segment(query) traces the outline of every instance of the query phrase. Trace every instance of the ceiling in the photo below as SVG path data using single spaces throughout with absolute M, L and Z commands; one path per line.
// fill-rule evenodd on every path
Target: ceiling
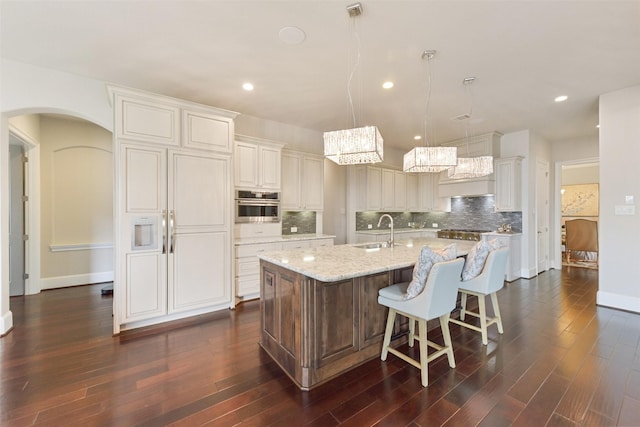
M 357 126 L 377 124 L 387 146 L 407 150 L 417 144 L 413 135 L 425 135 L 424 123 L 427 116 L 429 145 L 464 138 L 466 125 L 469 136 L 494 131 L 505 133 L 528 129 L 551 142 L 597 135 L 598 95 L 640 84 L 640 1 L 362 1 L 363 15 L 351 19 L 346 8 L 355 1 L 132 1 L 0 1 L 1 57 L 241 112 L 240 113 L 320 131 L 354 127 L 347 89 L 349 72 L 356 72 L 350 86 Z M 281 27 L 296 26 L 307 35 L 301 44 L 287 44 L 278 37 Z M 426 49 L 438 51 L 429 63 L 420 57 Z M 357 53 L 356 34 L 360 39 L 360 66 L 353 65 Z M 256 86 L 253 92 L 242 91 L 241 85 L 248 80 Z M 451 120 L 473 108 L 471 120 Z M 431 94 L 427 111 L 427 80 L 431 75 Z M 388 91 L 380 86 L 389 79 L 396 85 Z M 463 78 L 477 77 L 471 86 L 462 85 Z M 568 95 L 567 102 L 554 103 L 557 95 Z

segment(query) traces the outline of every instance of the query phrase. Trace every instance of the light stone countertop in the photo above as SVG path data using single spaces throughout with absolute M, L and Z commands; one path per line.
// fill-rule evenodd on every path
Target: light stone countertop
M 252 244 L 261 243 L 277 243 L 294 241 L 301 240 L 305 240 L 326 239 L 331 238 L 335 239 L 336 235 L 331 235 L 311 233 L 312 234 L 297 234 L 276 236 L 266 237 L 260 237 L 248 238 L 236 239 L 234 243 L 236 245 Z
M 265 252 L 257 255 L 260 259 L 288 269 L 308 277 L 325 282 L 333 282 L 413 266 L 417 260 L 422 247 L 428 244 L 433 250 L 443 248 L 451 244 L 455 244 L 459 255 L 466 255 L 477 242 L 450 239 L 428 238 L 418 238 L 416 239 L 402 239 L 397 241 L 397 246 L 392 248 L 368 249 L 359 248 L 354 245 L 338 245 L 334 246 L 281 251 Z
M 394 230 L 394 234 L 401 233 L 417 232 L 428 231 L 432 231 L 436 232 L 440 229 L 432 228 L 398 228 Z M 389 227 L 384 229 L 373 229 L 357 230 L 355 234 L 367 234 L 372 235 L 389 234 Z

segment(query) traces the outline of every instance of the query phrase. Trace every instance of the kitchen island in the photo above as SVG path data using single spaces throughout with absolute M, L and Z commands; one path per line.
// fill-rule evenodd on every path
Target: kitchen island
M 439 249 L 453 243 L 457 248 L 458 255 L 466 255 L 476 242 L 433 238 L 402 239 L 392 248 L 366 248 L 361 245 L 344 245 L 262 253 L 258 255 L 260 259 L 261 325 L 261 346 L 302 390 L 308 390 L 366 361 L 379 356 L 384 332 L 387 309 L 377 304 L 378 290 L 392 284 L 411 280 L 413 267 L 423 246 Z M 396 333 L 400 334 L 408 328 L 406 322 L 396 324 Z

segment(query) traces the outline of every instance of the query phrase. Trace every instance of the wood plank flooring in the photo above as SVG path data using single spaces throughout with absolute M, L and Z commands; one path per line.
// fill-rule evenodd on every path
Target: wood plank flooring
M 0 426 L 163 426 L 235 426 L 436 426 L 640 426 L 640 315 L 596 306 L 597 271 L 572 267 L 543 273 L 532 280 L 517 280 L 498 293 L 506 332 L 499 336 L 495 327 L 490 328 L 488 347 L 481 344 L 480 334 L 451 324 L 457 367 L 451 370 L 443 357 L 429 366 L 430 387 L 421 387 L 419 371 L 391 354 L 386 362 L 375 359 L 311 391 L 301 393 L 257 345 L 259 333 L 259 302 L 246 302 L 235 309 L 159 329 L 137 331 L 112 338 L 111 297 L 100 296 L 100 285 L 45 291 L 38 295 L 11 298 L 15 329 L 0 341 Z M 442 339 L 435 330 L 431 339 L 438 341 Z

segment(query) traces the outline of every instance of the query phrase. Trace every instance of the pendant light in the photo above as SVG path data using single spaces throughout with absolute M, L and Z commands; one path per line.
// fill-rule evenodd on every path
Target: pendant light
M 404 155 L 403 162 L 403 172 L 425 172 L 438 173 L 456 165 L 457 159 L 457 151 L 456 147 L 430 147 L 428 143 L 427 129 L 428 125 L 428 116 L 431 92 L 431 70 L 430 61 L 435 56 L 436 50 L 427 50 L 422 53 L 422 59 L 427 61 L 427 80 L 428 86 L 425 112 L 424 131 L 425 147 L 415 147 Z
M 352 31 L 357 40 L 357 53 L 355 65 L 349 76 L 347 88 L 353 121 L 354 128 L 327 132 L 323 133 L 324 145 L 324 156 L 340 165 L 371 163 L 383 162 L 383 139 L 376 126 L 356 127 L 356 119 L 351 91 L 351 83 L 355 72 L 359 65 L 360 59 L 360 39 L 357 31 Z M 347 6 L 347 11 L 353 22 L 352 28 L 355 28 L 355 18 L 362 14 L 362 5 L 358 3 Z
M 480 156 L 478 157 L 464 157 L 458 158 L 457 165 L 448 169 L 448 177 L 452 179 L 464 179 L 482 177 L 493 173 L 493 156 Z M 469 101 L 469 112 L 466 116 L 465 121 L 465 136 L 467 156 L 469 156 L 468 122 L 473 115 L 473 102 L 471 94 L 471 86 L 477 78 L 473 77 L 465 77 L 463 81 Z

